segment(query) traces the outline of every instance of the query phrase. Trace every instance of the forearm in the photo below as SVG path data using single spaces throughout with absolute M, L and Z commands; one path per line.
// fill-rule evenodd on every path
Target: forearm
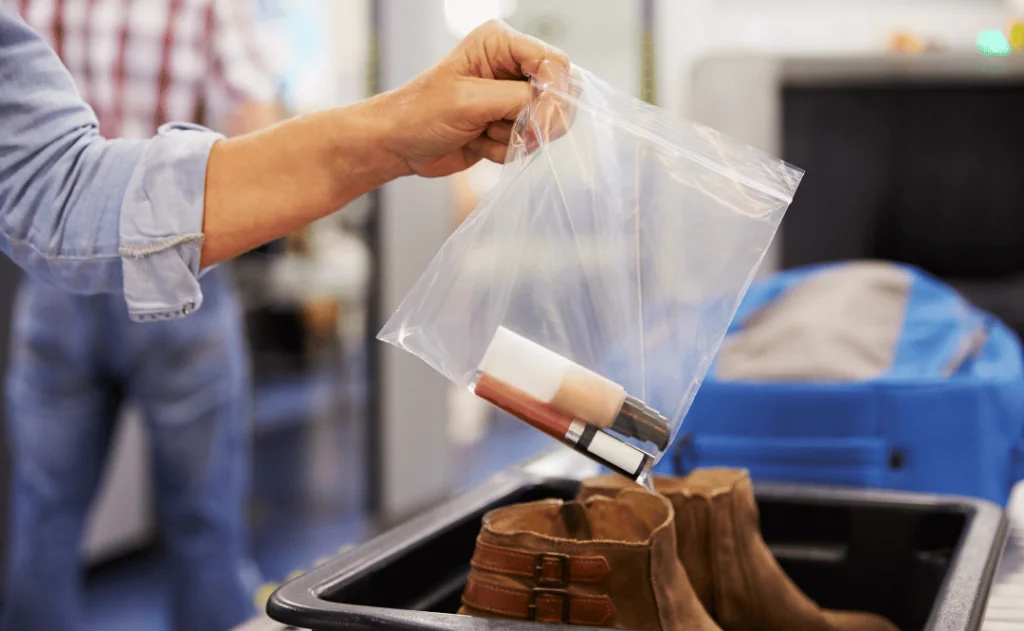
M 531 88 L 524 80 L 553 62 L 566 73 L 569 63 L 538 42 L 494 22 L 479 28 L 449 56 L 405 86 L 354 105 L 288 121 L 259 132 L 226 140 L 208 130 L 181 124 L 168 126 L 148 142 L 105 141 L 96 134 L 96 118 L 77 94 L 70 77 L 50 48 L 22 22 L 0 9 L 0 115 L 6 133 L 0 135 L 0 248 L 33 274 L 56 280 L 72 291 L 111 292 L 123 289 L 129 312 L 135 320 L 167 319 L 189 314 L 201 306 L 200 268 L 219 263 L 309 224 L 396 177 L 413 173 L 436 178 L 468 168 L 483 158 L 501 162 L 508 151 L 513 119 L 530 100 Z
M 283 117 L 281 108 L 275 103 L 267 103 L 250 100 L 245 102 L 230 115 L 225 124 L 224 130 L 228 136 L 236 136 L 264 129 L 281 121 Z
M 201 260 L 203 266 L 213 265 L 234 257 L 262 244 L 283 236 L 341 208 L 354 199 L 407 172 L 403 163 L 383 148 L 389 123 L 380 106 L 381 96 L 355 105 L 293 119 L 261 131 L 216 143 L 211 152 L 207 170 L 203 232 L 205 236 Z

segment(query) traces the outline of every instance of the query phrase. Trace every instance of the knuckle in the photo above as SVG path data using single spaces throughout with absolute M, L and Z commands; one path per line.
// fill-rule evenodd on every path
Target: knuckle
M 498 19 L 489 19 L 479 27 L 481 31 L 486 33 L 505 32 L 508 27 L 504 22 Z
M 491 19 L 476 27 L 470 34 L 468 38 L 479 39 L 486 39 L 497 36 L 505 32 L 507 27 L 502 21 L 495 19 Z

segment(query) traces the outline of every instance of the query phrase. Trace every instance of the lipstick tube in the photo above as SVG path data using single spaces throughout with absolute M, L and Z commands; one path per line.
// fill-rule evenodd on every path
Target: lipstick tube
M 521 390 L 485 373 L 478 373 L 473 388 L 474 393 L 478 396 L 535 428 L 553 437 L 608 468 L 643 484 L 653 462 L 651 456 L 595 427 L 556 410 L 550 405 L 540 401 Z
M 610 429 L 625 436 L 652 443 L 662 452 L 667 448 L 671 438 L 667 419 L 638 399 L 628 394 L 622 386 L 570 360 L 503 327 L 499 326 L 478 367 L 480 371 L 518 389 L 540 402 L 548 405 L 565 415 L 601 429 Z

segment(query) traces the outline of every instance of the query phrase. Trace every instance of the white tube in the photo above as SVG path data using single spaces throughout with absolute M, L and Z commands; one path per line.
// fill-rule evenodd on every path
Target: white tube
M 499 326 L 479 365 L 478 369 L 544 403 L 550 404 L 561 412 L 606 429 L 613 423 L 621 408 L 626 396 L 625 388 L 584 367 L 503 327 Z
M 574 364 L 570 360 L 503 327 L 499 326 L 479 365 L 479 370 L 520 390 L 543 403 L 550 403 L 558 391 L 566 374 Z

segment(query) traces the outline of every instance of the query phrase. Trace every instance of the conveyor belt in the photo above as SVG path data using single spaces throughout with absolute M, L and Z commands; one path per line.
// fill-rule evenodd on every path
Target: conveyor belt
M 1007 508 L 1007 516 L 1010 522 L 1006 546 L 991 589 L 989 602 L 982 625 L 982 631 L 1024 631 L 1024 482 L 1019 482 L 1014 490 Z

